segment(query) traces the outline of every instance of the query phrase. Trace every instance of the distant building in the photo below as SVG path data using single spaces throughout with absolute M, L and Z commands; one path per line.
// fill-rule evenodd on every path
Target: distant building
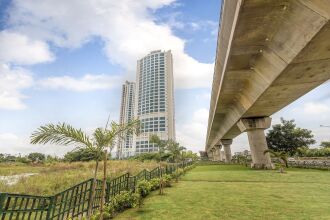
M 123 83 L 122 90 L 121 102 L 120 115 L 120 124 L 123 124 L 127 123 L 133 119 L 134 119 L 134 115 L 135 93 L 135 83 L 133 82 L 126 81 L 124 85 Z M 117 150 L 117 156 L 119 159 L 127 157 L 132 156 L 135 154 L 135 149 L 133 146 L 133 135 L 131 134 L 127 134 L 126 136 L 121 138 L 118 143 Z
M 171 139 L 175 140 L 175 130 L 174 107 L 173 73 L 173 64 L 171 51 L 164 51 L 156 50 L 158 51 L 153 51 L 144 57 L 137 61 L 136 91 L 135 106 L 135 113 L 141 122 L 140 134 L 134 136 L 134 145 L 136 154 L 148 152 L 154 152 L 158 151 L 158 147 L 148 141 L 151 134 L 157 134 L 161 139 L 166 140 Z

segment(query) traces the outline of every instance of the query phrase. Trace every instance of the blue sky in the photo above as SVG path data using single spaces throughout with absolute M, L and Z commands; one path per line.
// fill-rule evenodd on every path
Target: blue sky
M 97 127 L 104 126 L 109 113 L 112 120 L 119 120 L 120 86 L 126 79 L 134 81 L 136 60 L 155 49 L 172 50 L 174 58 L 175 100 L 177 140 L 188 148 L 197 151 L 204 148 L 214 61 L 221 0 L 142 0 L 136 1 L 130 0 L 114 1 L 88 0 L 84 1 L 74 0 L 0 0 L 0 152 L 5 153 L 25 153 L 36 151 L 60 155 L 71 149 L 70 147 L 44 146 L 33 146 L 29 144 L 29 135 L 40 125 L 51 122 L 55 123 L 65 121 L 90 132 Z M 312 129 L 318 142 L 330 138 L 330 129 L 320 128 L 319 124 L 330 124 L 330 100 L 329 95 L 330 87 L 328 83 L 313 91 L 273 116 L 273 123 L 278 122 L 280 117 L 296 120 L 298 125 Z M 246 133 L 233 140 L 233 152 L 248 148 Z

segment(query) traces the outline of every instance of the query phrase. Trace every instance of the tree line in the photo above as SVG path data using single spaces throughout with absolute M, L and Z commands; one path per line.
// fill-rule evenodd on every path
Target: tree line
M 268 147 L 271 151 L 278 152 L 284 152 L 289 156 L 312 157 L 330 157 L 330 141 L 326 141 L 322 142 L 318 148 L 311 148 L 311 145 L 315 144 L 316 142 L 313 135 L 311 130 L 301 128 L 297 127 L 294 120 L 286 120 L 281 117 L 281 123 L 272 126 L 272 129 L 269 130 L 266 136 Z
M 48 155 L 41 153 L 37 152 L 33 152 L 23 156 L 20 153 L 18 156 L 9 154 L 6 154 L 0 153 L 0 163 L 9 162 L 28 163 L 36 163 L 53 162 L 57 162 L 64 161 L 64 158 L 59 157 L 55 156 Z

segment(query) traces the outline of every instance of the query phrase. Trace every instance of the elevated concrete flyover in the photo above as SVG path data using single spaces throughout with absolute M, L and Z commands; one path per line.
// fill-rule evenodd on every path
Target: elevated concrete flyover
M 272 166 L 269 156 L 262 153 L 268 148 L 263 130 L 271 126 L 270 116 L 326 81 L 330 78 L 330 0 L 224 0 L 221 15 L 221 24 L 219 30 L 209 116 L 206 146 L 205 152 L 210 152 L 216 146 L 223 145 L 226 157 L 230 159 L 230 143 L 234 138 L 243 132 L 247 131 L 253 162 L 252 166 L 259 168 L 271 168 Z

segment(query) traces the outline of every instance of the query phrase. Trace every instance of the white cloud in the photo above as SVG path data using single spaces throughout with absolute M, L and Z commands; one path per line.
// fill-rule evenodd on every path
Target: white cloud
M 197 30 L 201 28 L 200 24 L 199 24 L 195 22 L 191 22 L 190 25 L 193 30 Z
M 203 20 L 201 21 L 191 22 L 186 25 L 189 27 L 194 31 L 201 30 L 211 30 L 211 34 L 216 36 L 218 28 L 218 23 L 210 20 Z
M 0 61 L 4 63 L 27 64 L 34 64 L 43 62 L 52 61 L 54 58 L 52 54 L 49 50 L 47 44 L 41 41 L 29 39 L 27 36 L 20 34 L 12 32 L 4 31 L 0 31 Z
M 18 138 L 19 137 L 12 133 L 0 133 L 0 140 L 3 141 L 10 141 L 8 142 L 12 141 L 16 141 Z
M 105 52 L 111 61 L 121 65 L 131 72 L 134 72 L 136 65 L 136 60 L 151 51 L 158 49 L 167 50 L 172 49 L 174 60 L 174 65 L 175 87 L 182 88 L 211 87 L 213 64 L 201 63 L 184 52 L 185 41 L 177 37 L 173 34 L 170 26 L 166 24 L 157 24 L 153 12 L 158 9 L 170 5 L 176 1 L 172 0 L 123 0 L 119 1 L 89 0 L 84 1 L 76 0 L 69 1 L 63 0 L 15 0 L 10 15 L 10 23 L 12 28 L 16 31 L 27 33 L 30 37 L 44 41 L 50 41 L 59 46 L 72 48 L 81 46 L 92 37 L 97 36 L 101 38 L 105 43 Z
M 199 109 L 194 112 L 191 120 L 185 123 L 181 124 L 178 125 L 177 132 L 178 142 L 189 149 L 190 150 L 194 150 L 192 151 L 196 152 L 200 150 L 204 150 L 205 146 L 207 128 L 208 114 L 209 114 L 207 109 L 203 108 Z
M 25 97 L 21 92 L 22 89 L 28 88 L 33 85 L 33 80 L 31 75 L 25 70 L 21 68 L 12 68 L 8 65 L 0 63 L 0 109 L 4 109 L 15 110 L 23 109 L 26 107 L 22 101 Z
M 14 133 L 8 132 L 4 133 L 0 133 L 0 152 L 3 153 L 9 154 L 16 155 L 19 153 L 25 155 L 32 152 L 39 152 L 52 155 L 62 156 L 67 152 L 73 149 L 75 148 L 72 146 L 56 146 L 48 144 L 46 145 L 34 145 L 30 144 L 30 139 L 29 135 L 21 135 L 23 134 L 18 135 Z
M 19 65 L 28 65 L 51 61 L 55 58 L 49 50 L 48 45 L 42 41 L 38 40 L 33 40 L 22 34 L 8 31 L 1 31 L 0 34 L 0 109 L 17 110 L 26 108 L 26 107 L 22 100 L 27 97 L 22 94 L 22 90 L 31 87 L 33 84 L 33 79 L 30 73 L 26 69 L 16 66 Z
M 116 76 L 111 76 L 103 74 L 101 75 L 90 75 L 88 74 L 80 78 L 74 78 L 69 76 L 53 77 L 48 78 L 40 80 L 38 84 L 44 88 L 49 89 L 65 89 L 79 92 L 86 91 L 90 91 L 104 89 L 110 89 L 118 85 L 121 80 L 120 77 Z
M 166 20 L 166 24 L 170 26 L 170 27 L 174 29 L 181 30 L 185 28 L 185 23 L 181 21 L 179 21 L 178 17 L 182 17 L 182 13 L 176 12 L 168 14 L 167 14 L 164 16 Z
M 211 97 L 211 93 L 209 92 L 204 92 L 202 93 L 201 93 L 197 95 L 196 96 L 197 99 L 203 99 L 209 101 L 210 101 Z
M 305 113 L 310 114 L 317 114 L 330 113 L 330 107 L 328 105 L 321 103 L 311 102 L 307 102 L 309 103 L 304 104 L 304 109 L 303 109 Z
M 231 151 L 233 155 L 236 152 L 241 152 L 245 150 L 250 150 L 247 134 L 245 131 L 244 133 L 242 133 L 238 136 L 233 139 L 233 142 L 231 146 Z
M 209 112 L 207 108 L 202 108 L 195 111 L 192 116 L 191 120 L 178 126 L 177 133 L 178 140 L 182 145 L 195 152 L 206 149 L 205 148 L 206 137 L 207 131 L 207 127 Z M 242 151 L 247 149 L 250 150 L 246 132 L 236 137 L 233 141 L 231 147 L 232 153 Z

